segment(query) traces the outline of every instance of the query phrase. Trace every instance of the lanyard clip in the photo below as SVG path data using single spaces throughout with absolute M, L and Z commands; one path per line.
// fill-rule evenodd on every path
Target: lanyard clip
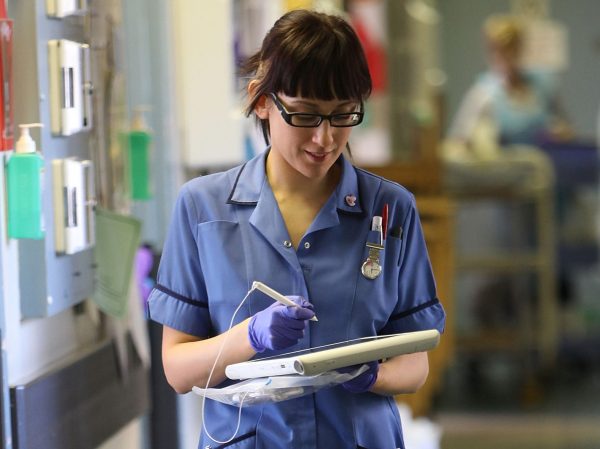
M 383 229 L 382 224 L 383 221 L 381 216 L 374 216 L 372 221 L 371 232 L 375 231 L 378 236 L 378 241 L 377 243 L 369 241 L 366 242 L 366 246 L 368 247 L 369 251 L 367 258 L 361 267 L 361 272 L 365 278 L 373 280 L 381 274 L 382 268 L 380 262 L 380 251 L 384 249 Z
M 379 276 L 382 270 L 379 257 L 379 253 L 384 247 L 380 245 L 368 242 L 366 245 L 369 249 L 369 253 L 367 258 L 361 267 L 361 272 L 365 278 L 373 280 Z

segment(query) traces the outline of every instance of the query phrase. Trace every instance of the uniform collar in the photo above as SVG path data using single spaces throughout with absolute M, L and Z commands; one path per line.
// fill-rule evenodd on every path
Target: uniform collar
M 266 150 L 241 166 L 238 173 L 227 202 L 231 204 L 248 205 L 255 205 L 258 203 L 263 187 L 266 182 L 266 173 L 265 168 L 266 158 L 270 149 Z M 361 198 L 357 174 L 355 169 L 349 161 L 342 154 L 338 161 L 342 166 L 342 176 L 335 193 L 336 197 L 335 202 L 337 209 L 345 213 L 356 214 L 362 214 Z
M 240 167 L 228 199 L 227 203 L 231 204 L 250 205 L 256 205 L 259 199 L 264 182 L 266 182 L 266 172 L 265 168 L 266 156 L 269 150 L 268 149 L 247 162 Z

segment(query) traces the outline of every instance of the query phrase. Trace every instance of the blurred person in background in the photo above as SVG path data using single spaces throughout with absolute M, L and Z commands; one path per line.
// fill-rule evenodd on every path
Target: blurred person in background
M 483 34 L 488 56 L 489 70 L 481 74 L 467 93 L 460 106 L 449 132 L 449 137 L 451 141 L 468 146 L 474 152 L 485 151 L 487 145 L 493 149 L 516 144 L 533 145 L 543 141 L 568 139 L 572 137 L 572 131 L 561 109 L 558 98 L 556 81 L 552 73 L 539 69 L 525 68 L 522 63 L 525 34 L 523 24 L 518 18 L 506 15 L 493 15 L 486 20 L 483 26 Z
M 485 20 L 482 31 L 489 69 L 479 75 L 462 100 L 442 148 L 442 155 L 446 162 L 446 184 L 449 190 L 455 189 L 467 197 L 472 193 L 489 192 L 489 202 L 466 202 L 457 215 L 460 251 L 464 253 L 487 251 L 491 254 L 519 251 L 539 251 L 536 245 L 542 245 L 540 224 L 529 201 L 499 198 L 496 193 L 501 191 L 518 193 L 543 190 L 551 195 L 554 176 L 551 162 L 541 148 L 547 143 L 571 140 L 573 132 L 560 106 L 557 80 L 551 71 L 526 65 L 524 56 L 527 43 L 526 24 L 518 17 L 507 15 L 492 15 Z M 493 271 L 481 275 L 469 285 L 473 294 L 471 311 L 478 325 L 487 330 L 498 329 L 517 330 L 519 321 L 523 319 L 523 305 L 540 295 L 540 281 L 525 268 L 516 275 Z M 469 386 L 476 392 L 485 371 L 484 364 L 479 357 L 473 357 L 468 363 Z M 530 392 L 532 386 L 523 384 Z

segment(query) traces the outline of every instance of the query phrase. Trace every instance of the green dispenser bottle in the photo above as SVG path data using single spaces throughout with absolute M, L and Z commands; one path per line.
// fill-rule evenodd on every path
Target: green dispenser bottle
M 152 138 L 151 130 L 145 120 L 144 113 L 148 108 L 140 106 L 134 109 L 134 117 L 128 138 L 129 156 L 129 172 L 131 192 L 131 196 L 133 200 L 147 200 L 152 198 L 150 179 L 150 149 Z
M 44 238 L 43 205 L 43 177 L 44 163 L 42 155 L 36 151 L 36 145 L 29 132 L 30 127 L 43 127 L 41 123 L 19 125 L 22 134 L 16 144 L 16 151 L 11 156 L 7 165 L 8 237 L 18 239 L 40 239 Z

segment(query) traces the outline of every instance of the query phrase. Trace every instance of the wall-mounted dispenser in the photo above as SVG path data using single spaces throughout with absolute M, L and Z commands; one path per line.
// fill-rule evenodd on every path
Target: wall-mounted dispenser
M 81 161 L 74 158 L 58 159 L 52 161 L 53 179 L 53 185 L 55 244 L 55 251 L 60 254 L 73 254 L 93 246 L 95 241 L 94 214 L 95 199 L 93 173 L 93 164 L 90 160 Z
M 48 41 L 49 78 L 50 86 L 51 128 L 52 134 L 67 136 L 91 128 L 92 124 L 91 112 L 92 108 L 92 97 L 93 90 L 91 82 L 91 72 L 89 52 L 89 45 L 63 39 Z
M 92 124 L 86 119 L 85 99 L 90 90 L 86 88 L 86 46 L 79 43 L 95 42 L 99 37 L 90 32 L 91 15 L 89 9 L 86 18 L 72 16 L 59 21 L 46 15 L 46 0 L 25 1 L 9 0 L 8 7 L 15 22 L 14 33 L 15 53 L 13 58 L 14 80 L 15 117 L 34 117 L 36 121 L 44 123 L 43 131 L 30 130 L 45 163 L 44 181 L 40 183 L 44 188 L 42 206 L 45 232 L 35 240 L 29 238 L 12 241 L 7 251 L 17 251 L 16 265 L 11 273 L 11 280 L 19 290 L 19 304 L 21 319 L 25 321 L 59 314 L 91 297 L 94 291 L 95 275 L 94 249 L 90 248 L 66 255 L 64 242 L 61 254 L 55 251 L 54 183 L 53 160 L 74 157 L 80 160 L 92 160 L 92 133 L 83 131 Z M 82 245 L 72 245 L 67 237 L 66 251 L 74 251 Z M 68 105 L 73 109 L 79 108 L 80 114 L 69 114 Z M 15 155 L 0 154 L 6 160 Z M 94 54 L 90 52 L 90 58 L 93 66 Z M 19 135 L 16 127 L 15 143 Z M 19 444 L 28 445 L 19 438 Z M 62 120 L 63 111 L 66 119 Z M 81 241 L 80 236 L 75 242 Z
M 145 119 L 144 113 L 151 109 L 145 106 L 139 106 L 134 109 L 134 117 L 132 122 L 131 129 L 128 135 L 129 173 L 131 192 L 131 198 L 134 200 L 147 200 L 152 198 L 151 184 L 150 175 L 151 177 L 150 168 L 152 132 Z
M 46 12 L 48 16 L 53 17 L 60 18 L 65 17 L 71 15 L 84 15 L 87 11 L 87 0 L 46 0 Z
M 8 220 L 8 234 L 9 238 L 26 239 L 43 239 L 45 232 L 43 209 L 43 177 L 44 163 L 42 155 L 36 151 L 36 142 L 30 137 L 29 129 L 33 127 L 43 127 L 40 123 L 19 125 L 22 134 L 16 144 L 16 152 L 12 154 L 7 164 Z

